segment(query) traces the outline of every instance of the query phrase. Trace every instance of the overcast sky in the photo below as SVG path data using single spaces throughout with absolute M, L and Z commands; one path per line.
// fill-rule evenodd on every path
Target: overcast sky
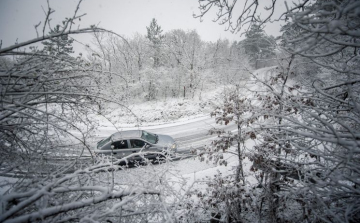
M 215 18 L 215 11 L 210 12 L 201 23 L 198 19 L 193 18 L 193 14 L 199 13 L 197 0 L 92 0 L 84 0 L 81 4 L 79 14 L 87 13 L 78 24 L 82 27 L 87 27 L 93 24 L 99 24 L 100 27 L 114 31 L 119 34 L 127 37 L 131 37 L 137 32 L 144 35 L 146 34 L 146 26 L 149 26 L 152 18 L 156 18 L 164 33 L 173 29 L 178 29 L 189 30 L 196 29 L 203 40 L 208 41 L 215 41 L 220 38 L 232 41 L 242 39 L 239 34 L 233 34 L 228 31 L 224 31 L 225 27 L 211 21 Z M 36 37 L 36 32 L 33 25 L 45 20 L 45 14 L 42 8 L 47 9 L 47 5 L 46 0 L 0 0 L 0 40 L 2 40 L 2 48 L 14 44 L 16 40 L 22 42 Z M 49 0 L 50 6 L 56 11 L 52 16 L 52 25 L 58 24 L 66 17 L 71 17 L 75 10 L 78 0 Z M 279 29 L 278 25 L 271 25 L 266 28 L 267 33 L 275 36 L 279 35 Z M 87 42 L 90 38 L 84 37 L 81 41 Z

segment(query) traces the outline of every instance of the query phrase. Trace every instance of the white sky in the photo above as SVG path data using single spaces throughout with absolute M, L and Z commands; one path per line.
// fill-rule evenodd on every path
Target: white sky
M 189 30 L 196 29 L 203 40 L 215 42 L 218 38 L 227 39 L 231 41 L 243 39 L 239 34 L 233 34 L 228 31 L 224 31 L 225 27 L 217 24 L 212 21 L 215 17 L 215 11 L 210 12 L 201 23 L 198 19 L 193 18 L 193 14 L 199 13 L 197 0 L 92 0 L 84 0 L 81 4 L 78 14 L 88 14 L 75 26 L 87 27 L 93 24 L 99 24 L 100 27 L 108 29 L 127 37 L 131 37 L 137 32 L 144 35 L 146 34 L 146 26 L 149 26 L 152 18 L 156 18 L 164 33 L 173 29 L 178 29 Z M 33 26 L 40 22 L 44 23 L 45 17 L 42 7 L 47 11 L 47 5 L 46 0 L 0 0 L 0 40 L 2 40 L 2 47 L 13 45 L 17 38 L 19 43 L 36 37 L 36 32 Z M 61 22 L 63 18 L 73 16 L 78 0 L 50 0 L 50 7 L 56 10 L 52 17 L 53 19 L 51 23 L 53 26 Z M 276 36 L 279 35 L 279 25 L 271 24 L 265 29 L 268 34 Z M 91 37 L 81 37 L 82 42 L 88 43 Z M 37 29 L 41 34 L 42 25 Z

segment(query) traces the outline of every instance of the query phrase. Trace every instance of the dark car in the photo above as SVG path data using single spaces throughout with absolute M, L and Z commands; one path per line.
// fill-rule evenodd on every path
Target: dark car
M 102 154 L 105 155 L 113 156 L 117 158 L 122 158 L 127 156 L 133 153 L 143 152 L 148 153 L 143 156 L 150 159 L 154 158 L 159 157 L 159 153 L 174 155 L 177 149 L 177 145 L 172 137 L 167 135 L 161 135 L 155 134 L 142 130 L 132 130 L 128 131 L 123 131 L 112 134 L 111 136 L 102 140 L 97 143 L 97 147 L 93 152 L 98 155 Z M 130 158 L 133 159 L 141 159 L 140 155 Z M 150 153 L 155 152 L 157 153 Z

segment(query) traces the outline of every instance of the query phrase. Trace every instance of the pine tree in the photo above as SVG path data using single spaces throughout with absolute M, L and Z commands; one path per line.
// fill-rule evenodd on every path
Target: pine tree
M 255 68 L 255 69 L 259 68 L 257 63 L 259 59 L 267 59 L 272 57 L 275 55 L 274 51 L 275 39 L 272 37 L 267 36 L 262 28 L 258 25 L 252 25 L 250 29 L 245 35 L 246 39 L 239 43 L 245 49 L 245 53 L 250 57 L 250 60 Z
M 162 27 L 158 25 L 156 20 L 154 17 L 151 22 L 149 27 L 145 27 L 147 28 L 147 36 L 146 36 L 150 41 L 154 50 L 153 58 L 154 60 L 154 67 L 158 67 L 160 64 L 160 48 L 164 38 L 164 35 L 160 34 L 164 31 L 160 28 Z
M 62 35 L 58 37 L 54 37 L 48 40 L 43 42 L 44 48 L 43 50 L 50 55 L 58 56 L 65 55 L 69 56 L 72 53 L 74 53 L 73 49 L 72 44 L 74 40 L 69 38 L 68 35 Z M 49 32 L 50 35 L 54 34 L 61 33 L 61 27 L 60 25 L 56 25 L 54 29 Z

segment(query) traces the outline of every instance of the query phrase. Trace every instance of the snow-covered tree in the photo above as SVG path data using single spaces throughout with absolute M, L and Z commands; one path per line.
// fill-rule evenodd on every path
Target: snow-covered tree
M 151 43 L 151 47 L 153 48 L 153 55 L 152 57 L 154 62 L 153 65 L 155 68 L 159 66 L 160 66 L 161 62 L 160 60 L 161 56 L 161 46 L 163 42 L 164 36 L 165 35 L 162 35 L 163 30 L 162 30 L 160 25 L 158 25 L 157 21 L 154 17 L 151 22 L 149 27 L 146 27 L 147 31 L 147 35 L 146 36 Z
M 47 157 L 62 154 L 62 147 L 66 144 L 63 137 L 66 135 L 78 140 L 86 147 L 87 143 L 85 138 L 94 125 L 87 118 L 91 109 L 96 109 L 96 101 L 102 95 L 97 95 L 97 87 L 91 73 L 97 73 L 96 69 L 90 66 L 80 57 L 73 57 L 67 54 L 70 44 L 56 45 L 56 51 L 50 50 L 47 44 L 42 50 L 30 47 L 30 51 L 14 51 L 20 47 L 27 46 L 33 42 L 39 42 L 44 39 L 54 43 L 51 38 L 60 38 L 69 34 L 87 32 L 91 30 L 97 31 L 97 28 L 92 28 L 80 30 L 68 30 L 64 27 L 60 32 L 53 32 L 46 36 L 23 43 L 18 44 L 1 50 L 0 55 L 4 57 L 13 55 L 15 59 L 5 66 L 1 67 L 1 128 L 1 147 L 3 172 L 17 170 L 24 172 L 36 173 L 39 166 L 47 164 Z M 79 131 L 81 135 L 74 135 L 71 130 Z M 40 160 L 34 163 L 36 159 Z
M 134 36 L 130 41 L 131 48 L 133 49 L 134 56 L 136 61 L 139 78 L 139 81 L 141 81 L 140 71 L 144 68 L 147 63 L 148 59 L 149 48 L 147 45 L 145 37 L 137 33 Z
M 303 1 L 286 5 L 288 11 L 284 11 L 281 18 L 288 23 L 283 29 L 282 43 L 285 53 L 277 70 L 273 70 L 269 76 L 259 76 L 254 73 L 253 77 L 262 90 L 255 91 L 255 98 L 260 101 L 261 111 L 256 106 L 249 111 L 259 116 L 252 124 L 258 145 L 252 149 L 255 173 L 262 173 L 262 186 L 266 201 L 267 217 L 268 221 L 341 222 L 357 222 L 360 218 L 358 197 L 359 171 L 360 166 L 357 161 L 359 154 L 358 126 L 359 114 L 358 58 L 359 26 L 359 2 L 354 0 L 342 1 Z M 233 31 L 238 32 L 245 24 L 262 25 L 271 20 L 278 1 L 273 1 L 269 4 L 257 1 L 247 1 L 242 12 L 235 14 L 236 1 L 205 1 L 200 1 L 201 17 L 212 7 L 220 9 L 216 19 Z M 260 15 L 256 9 L 265 6 L 268 12 Z M 309 67 L 315 68 L 312 72 Z
M 169 215 L 163 213 L 167 206 L 159 192 L 165 196 L 168 187 L 160 188 L 161 182 L 167 182 L 154 172 L 142 174 L 139 179 L 128 177 L 129 182 L 114 183 L 114 170 L 120 168 L 118 164 L 126 159 L 115 161 L 111 158 L 102 158 L 85 162 L 81 158 L 84 151 L 90 147 L 88 140 L 91 136 L 91 132 L 96 126 L 90 116 L 99 112 L 98 103 L 104 101 L 122 104 L 113 97 L 111 98 L 101 92 L 101 88 L 98 84 L 100 79 L 112 72 L 80 57 L 70 56 L 71 43 L 68 38 L 73 34 L 111 32 L 95 26 L 81 29 L 72 29 L 72 25 L 80 17 L 76 15 L 79 5 L 74 16 L 65 21 L 62 26 L 50 27 L 49 34 L 4 48 L 0 50 L 0 161 L 1 165 L 0 174 L 11 177 L 9 181 L 1 181 L 0 222 L 27 222 L 112 221 L 120 219 L 127 222 L 138 221 L 135 219 L 170 219 Z M 46 41 L 44 49 L 38 49 L 30 44 Z M 49 7 L 44 27 L 46 28 L 53 10 Z M 28 51 L 22 47 L 29 47 Z M 143 178 L 144 174 L 150 178 Z
M 61 55 L 68 55 L 75 52 L 73 50 L 72 43 L 75 41 L 67 36 L 69 35 L 63 35 L 65 36 L 55 37 L 41 43 L 44 45 L 44 50 L 48 52 L 49 54 L 58 56 Z M 62 32 L 61 27 L 60 25 L 55 25 L 54 29 L 50 30 L 49 34 L 56 34 Z M 65 20 L 64 23 L 66 22 Z
M 258 25 L 255 24 L 250 27 L 250 29 L 246 32 L 245 37 L 246 37 L 243 41 L 239 42 L 239 45 L 244 48 L 244 53 L 249 56 L 250 61 L 255 69 L 259 68 L 258 62 L 259 64 L 261 60 L 270 59 L 271 59 L 275 57 L 275 52 L 274 52 L 276 44 L 274 38 L 270 36 L 270 37 L 266 35 L 263 29 Z

